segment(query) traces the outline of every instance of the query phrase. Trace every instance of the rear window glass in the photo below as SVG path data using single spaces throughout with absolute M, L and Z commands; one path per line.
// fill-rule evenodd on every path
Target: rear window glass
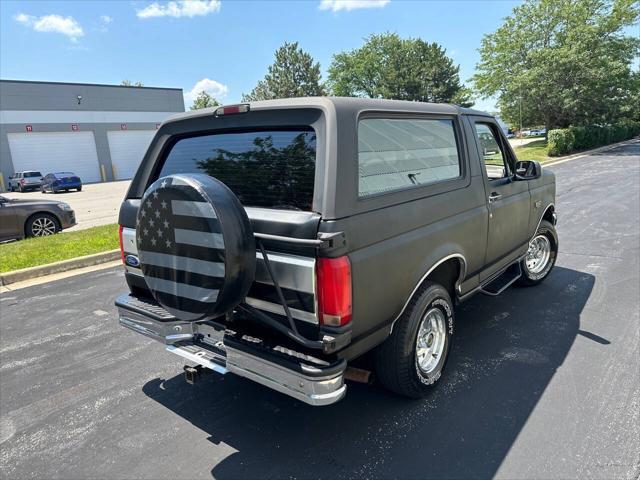
M 71 172 L 61 172 L 57 173 L 53 173 L 54 177 L 59 178 L 63 178 L 75 176 L 75 174 Z
M 364 197 L 375 194 L 406 189 L 421 185 L 457 178 L 461 173 L 453 120 L 435 119 L 396 119 L 370 118 L 359 121 L 358 135 L 359 196 Z
M 186 138 L 178 141 L 169 152 L 160 173 L 160 177 L 178 173 L 205 173 L 216 178 L 224 183 L 236 194 L 243 205 L 247 206 L 284 209 L 311 210 L 313 195 L 316 152 L 316 134 L 309 126 L 295 129 L 222 133 Z
M 25 172 L 24 175 L 25 178 L 42 177 L 42 174 L 39 172 Z

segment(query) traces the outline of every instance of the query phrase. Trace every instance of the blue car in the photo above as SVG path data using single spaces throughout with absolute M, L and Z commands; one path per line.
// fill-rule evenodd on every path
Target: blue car
M 42 193 L 49 191 L 53 193 L 57 193 L 61 191 L 69 191 L 70 189 L 74 189 L 78 191 L 82 191 L 82 183 L 80 178 L 72 172 L 60 172 L 56 173 L 49 173 L 42 179 L 41 188 Z

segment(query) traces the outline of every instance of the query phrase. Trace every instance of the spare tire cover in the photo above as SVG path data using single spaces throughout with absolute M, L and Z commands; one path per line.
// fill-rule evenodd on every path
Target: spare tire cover
M 168 311 L 180 319 L 194 321 L 224 315 L 244 299 L 254 279 L 256 259 L 256 248 L 252 228 L 246 212 L 233 192 L 221 182 L 205 174 L 177 174 L 158 179 L 145 192 L 137 214 L 136 239 L 141 268 L 146 282 L 154 298 Z

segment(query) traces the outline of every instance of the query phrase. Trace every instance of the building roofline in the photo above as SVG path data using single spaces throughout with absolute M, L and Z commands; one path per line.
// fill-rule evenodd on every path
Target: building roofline
M 22 80 L 6 79 L 0 79 L 0 83 L 6 82 L 7 83 L 22 83 L 29 84 L 52 85 L 71 85 L 82 86 L 105 87 L 130 88 L 142 89 L 157 90 L 165 90 L 178 91 L 182 92 L 184 90 L 181 88 L 169 87 L 150 87 L 144 86 L 140 87 L 132 85 L 131 86 L 108 84 L 85 83 L 75 82 L 65 82 L 43 81 Z

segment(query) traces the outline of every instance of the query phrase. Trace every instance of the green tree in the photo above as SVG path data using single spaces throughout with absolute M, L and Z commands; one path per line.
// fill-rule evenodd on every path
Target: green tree
M 334 95 L 407 100 L 415 101 L 456 103 L 466 106 L 472 105 L 470 90 L 461 84 L 459 76 L 459 68 L 446 54 L 446 50 L 436 43 L 428 43 L 418 38 L 403 39 L 393 32 L 368 37 L 363 46 L 352 51 L 339 53 L 334 56 L 328 72 L 328 83 Z
M 639 39 L 624 35 L 624 28 L 638 20 L 640 5 L 636 0 L 527 0 L 522 5 L 515 7 L 512 13 L 496 31 L 484 37 L 480 50 L 481 59 L 476 68 L 477 72 L 473 79 L 477 90 L 484 97 L 497 96 L 501 115 L 510 124 L 520 124 L 520 116 L 524 125 L 544 125 L 548 128 L 565 127 L 572 124 L 607 123 L 615 121 L 639 108 L 637 102 L 633 108 L 630 103 L 638 83 L 633 81 L 632 60 L 638 53 Z
M 143 83 L 139 81 L 133 82 L 127 79 L 126 79 L 122 81 L 120 85 L 122 86 L 126 86 L 143 87 L 144 85 Z
M 219 106 L 220 104 L 215 98 L 205 91 L 203 89 L 197 96 L 194 100 L 189 110 L 195 110 Z
M 251 101 L 310 96 L 321 96 L 326 93 L 321 81 L 320 65 L 307 53 L 298 46 L 298 42 L 290 43 L 286 42 L 276 50 L 274 63 L 268 67 L 268 72 L 250 93 L 242 96 L 242 101 Z

